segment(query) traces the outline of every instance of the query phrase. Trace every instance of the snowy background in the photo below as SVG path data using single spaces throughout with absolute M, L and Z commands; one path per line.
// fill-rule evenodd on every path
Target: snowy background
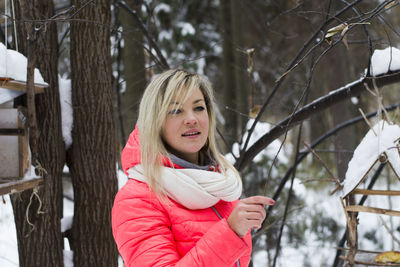
M 331 265 L 336 251 L 333 244 L 324 245 L 319 239 L 315 232 L 310 231 L 305 233 L 306 241 L 302 244 L 292 245 L 289 240 L 283 240 L 281 254 L 279 258 L 278 266 L 289 267 L 304 266 L 304 262 L 308 261 L 313 266 L 322 266 Z M 366 238 L 360 238 L 359 247 L 368 250 L 389 250 L 398 249 L 399 245 L 394 242 L 392 237 L 385 229 L 384 225 L 389 225 L 392 229 L 400 226 L 399 218 L 360 213 L 359 218 L 360 223 L 359 232 L 360 237 L 368 236 L 370 232 L 378 241 Z M 330 188 L 315 190 L 308 190 L 299 178 L 296 178 L 294 184 L 294 192 L 303 198 L 305 203 L 304 211 L 309 209 L 322 212 L 333 220 L 344 229 L 345 225 L 345 219 L 343 209 L 339 201 L 339 195 L 329 196 Z M 0 265 L 5 267 L 18 266 L 18 252 L 13 214 L 9 196 L 5 195 L 0 206 Z M 383 74 L 391 70 L 400 70 L 400 54 L 398 49 L 394 48 L 386 48 L 388 49 L 375 51 L 372 60 L 371 72 L 375 75 Z M 71 145 L 72 114 L 70 92 L 70 82 L 60 77 L 60 90 L 62 110 L 63 136 L 67 146 Z M 394 197 L 370 197 L 365 205 L 376 207 L 395 209 L 399 210 L 399 201 Z M 64 229 L 70 225 L 73 214 L 73 202 L 64 197 L 64 219 L 61 224 Z M 267 266 L 267 257 L 266 252 L 260 251 L 255 254 L 253 259 L 255 267 Z M 270 158 L 274 157 L 280 145 L 277 140 L 253 160 L 258 161 L 263 153 Z M 271 125 L 265 123 L 259 123 L 250 143 L 255 142 L 257 138 L 269 130 Z M 388 189 L 389 184 L 391 190 L 400 190 L 399 180 L 393 185 L 387 180 L 381 180 L 376 184 L 375 189 Z M 287 162 L 291 148 L 284 146 L 279 157 L 280 162 Z M 66 240 L 65 245 L 65 260 L 66 266 L 72 266 L 71 259 L 72 254 L 68 250 L 69 246 Z M 119 188 L 128 180 L 120 169 L 118 172 Z M 303 216 L 296 218 L 310 224 L 306 211 Z M 366 150 L 374 149 L 369 142 L 361 142 Z M 363 164 L 369 164 L 368 161 L 357 160 L 356 166 L 363 167 Z M 239 144 L 234 144 L 232 153 L 238 153 Z M 399 239 L 398 230 L 394 235 Z M 229 156 L 232 162 L 234 157 Z M 63 171 L 68 172 L 68 168 Z M 394 131 L 395 135 L 399 133 Z M 390 136 L 398 138 L 399 136 Z

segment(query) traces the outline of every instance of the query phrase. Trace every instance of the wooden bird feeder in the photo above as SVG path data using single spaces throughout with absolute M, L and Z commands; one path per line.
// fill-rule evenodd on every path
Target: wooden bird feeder
M 378 196 L 386 196 L 391 197 L 396 196 L 400 196 L 400 191 L 364 189 L 360 186 L 368 176 L 372 169 L 381 163 L 385 162 L 400 183 L 400 152 L 399 147 L 400 127 L 396 125 L 389 125 L 386 121 L 381 121 L 371 129 L 360 144 L 355 151 L 352 159 L 349 163 L 349 165 L 343 185 L 342 195 L 340 199 L 346 216 L 348 232 L 347 240 L 348 250 L 345 260 L 348 267 L 361 262 L 354 259 L 358 251 L 358 236 L 357 232 L 358 220 L 358 213 L 363 212 L 391 216 L 400 216 L 400 210 L 385 209 L 378 207 L 373 207 L 357 205 L 355 201 L 355 195 L 369 196 L 373 195 Z M 381 262 L 380 266 L 393 266 L 393 263 L 383 264 Z M 370 262 L 371 265 L 377 265 L 377 262 Z M 375 133 L 375 142 L 371 142 Z M 368 149 L 374 150 L 368 154 Z M 362 264 L 366 264 L 364 261 Z
M 28 61 L 26 57 L 17 51 L 9 49 L 2 43 L 0 43 L 0 195 L 13 193 L 25 190 L 36 186 L 43 181 L 43 178 L 37 177 L 33 174 L 27 175 L 27 170 L 31 168 L 29 144 L 29 130 L 27 120 L 27 110 L 23 107 L 14 108 L 14 99 L 19 96 L 27 93 L 27 73 Z M 34 69 L 34 90 L 34 94 L 43 93 L 48 84 L 43 79 L 38 69 Z
M 16 81 L 8 77 L 0 77 L 0 165 L 0 195 L 8 194 L 18 192 L 35 187 L 43 181 L 43 178 L 36 178 L 27 180 L 23 180 L 25 174 L 30 166 L 29 133 L 26 120 L 26 108 L 23 107 L 13 108 L 14 99 L 19 96 L 26 93 L 26 82 Z M 42 93 L 47 84 L 35 84 L 35 93 Z

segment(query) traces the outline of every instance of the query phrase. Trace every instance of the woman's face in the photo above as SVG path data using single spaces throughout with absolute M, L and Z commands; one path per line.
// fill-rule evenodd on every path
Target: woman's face
M 200 89 L 195 89 L 185 102 L 170 103 L 165 121 L 162 127 L 162 136 L 164 141 L 168 144 L 170 152 L 183 159 L 193 163 L 198 164 L 198 152 L 205 144 L 208 138 L 209 120 L 207 109 L 203 94 Z M 178 101 L 181 101 L 178 97 Z

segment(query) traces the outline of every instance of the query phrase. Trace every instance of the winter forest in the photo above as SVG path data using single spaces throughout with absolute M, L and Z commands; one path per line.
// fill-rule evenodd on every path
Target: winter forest
M 243 196 L 264 195 L 276 199 L 276 205 L 268 207 L 263 227 L 252 233 L 253 250 L 250 265 L 256 267 L 330 266 L 400 266 L 400 234 L 400 109 L 400 0 L 199 0 L 135 0 L 1 0 L 0 57 L 0 171 L 0 190 L 3 199 L 0 205 L 0 266 L 42 267 L 47 266 L 123 266 L 112 236 L 110 214 L 115 195 L 128 179 L 120 167 L 120 154 L 136 122 L 139 102 L 144 89 L 153 76 L 169 68 L 180 68 L 206 75 L 212 83 L 216 92 L 218 146 L 243 176 Z M 20 177 L 3 174 L 22 158 L 9 156 L 19 149 L 21 136 L 29 140 L 29 164 Z M 24 110 L 25 131 L 12 131 L 3 123 L 9 119 L 8 110 Z M 23 92 L 5 87 L 14 80 L 23 85 Z M 386 251 L 395 255 L 389 260 L 380 258 Z

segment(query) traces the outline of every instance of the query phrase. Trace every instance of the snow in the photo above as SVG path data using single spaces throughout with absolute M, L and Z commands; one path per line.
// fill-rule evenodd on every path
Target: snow
M 374 50 L 371 60 L 370 72 L 371 76 L 376 76 L 387 73 L 390 71 L 395 71 L 400 69 L 400 50 L 394 47 L 388 47 L 382 50 L 378 49 Z
M 25 93 L 24 92 L 11 90 L 3 88 L 0 88 L 0 104 L 2 104 L 8 102 L 21 95 Z
M 13 212 L 9 196 L 5 194 L 4 198 L 5 204 L 2 202 L 0 202 L 0 266 L 8 267 L 19 266 L 18 251 L 17 239 L 16 234 L 16 228 L 15 228 Z
M 282 143 L 277 139 L 270 144 L 253 159 L 254 162 L 260 162 L 265 156 L 268 158 L 273 159 L 277 153 Z M 269 132 L 272 127 L 269 123 L 259 121 L 256 125 L 248 143 L 247 147 L 249 147 L 261 138 L 265 133 Z M 233 164 L 235 160 L 233 156 L 239 157 L 239 149 L 243 149 L 245 140 L 247 139 L 248 133 L 251 127 L 254 122 L 254 119 L 250 119 L 247 123 L 246 128 L 247 130 L 242 139 L 243 143 L 242 144 L 234 143 L 232 147 L 232 154 L 228 154 L 224 156 Z M 289 159 L 285 152 L 283 147 L 278 156 L 278 161 L 284 164 L 288 163 Z
M 64 262 L 64 267 L 71 267 L 75 266 L 73 264 L 73 251 L 67 250 L 63 250 Z
M 62 133 L 65 144 L 65 148 L 68 149 L 72 143 L 72 138 L 73 116 L 73 112 L 71 94 L 71 80 L 59 76 L 59 89 L 60 97 L 61 113 L 62 129 Z
M 0 64 L 0 77 L 8 77 L 21 82 L 26 82 L 27 74 L 27 60 L 25 56 L 18 52 L 14 50 L 7 49 L 3 43 L 0 43 L 0 62 L 3 64 Z M 38 69 L 35 68 L 34 73 L 34 83 L 37 84 L 47 85 L 43 78 Z
M 158 35 L 158 40 L 161 41 L 165 40 L 168 41 L 172 39 L 173 34 L 172 30 L 162 30 Z
M 325 242 L 313 231 L 311 216 L 320 213 L 327 217 L 331 218 L 344 230 L 346 221 L 344 213 L 338 198 L 333 196 L 329 196 L 330 188 L 321 189 L 316 191 L 307 189 L 300 179 L 296 178 L 293 185 L 293 191 L 300 199 L 304 199 L 304 206 L 299 212 L 294 215 L 289 215 L 288 220 L 295 221 L 306 222 L 308 228 L 304 234 L 305 239 L 302 244 L 296 244 L 287 239 L 285 235 L 282 236 L 280 255 L 277 262 L 277 266 L 284 267 L 319 266 L 329 266 L 336 252 L 334 247 L 331 243 Z M 253 258 L 253 267 L 259 267 L 268 266 L 268 255 L 265 250 L 261 250 L 254 253 Z M 273 259 L 275 252 L 275 247 L 271 252 L 270 259 Z M 285 186 L 288 190 L 289 185 Z M 337 239 L 341 238 L 338 235 Z M 305 262 L 309 263 L 306 266 Z
M 355 105 L 357 105 L 359 102 L 358 98 L 356 97 L 351 97 L 351 102 Z
M 178 22 L 177 25 L 177 27 L 181 28 L 181 33 L 183 36 L 190 35 L 194 35 L 196 31 L 195 30 L 191 23 L 185 22 Z
M 396 173 L 400 176 L 400 157 L 397 149 L 393 148 L 396 146 L 395 140 L 400 137 L 400 127 L 394 124 L 390 124 L 384 121 L 380 121 L 367 133 L 354 152 L 353 156 L 348 165 L 348 169 L 345 176 L 345 180 L 343 182 L 343 187 L 342 196 L 344 197 L 352 191 L 361 181 L 375 162 L 384 151 L 387 154 L 388 158 Z
M 118 172 L 117 170 L 118 185 L 118 189 L 121 189 L 125 184 L 128 180 L 128 176 L 121 170 L 117 168 Z
M 31 165 L 30 166 L 27 171 L 26 171 L 24 176 L 23 179 L 24 180 L 28 180 L 42 177 L 38 175 L 36 175 L 35 171 L 35 167 Z
M 265 250 L 261 250 L 263 251 L 260 251 L 253 256 L 253 263 L 254 267 L 257 267 L 268 266 L 268 254 Z
M 335 94 L 341 92 L 339 91 L 347 90 L 356 84 L 360 83 L 361 82 L 365 79 L 365 77 L 361 77 L 360 79 L 354 81 L 347 84 L 346 85 L 334 90 L 331 91 L 327 94 L 330 95 Z M 310 103 L 305 106 L 304 108 L 306 108 L 313 105 L 317 103 L 324 98 L 328 97 L 325 95 L 326 96 L 322 96 L 314 100 Z
M 171 6 L 167 4 L 163 3 L 161 3 L 157 5 L 154 9 L 154 13 L 157 14 L 162 11 L 166 13 L 170 13 L 171 11 Z
M 61 220 L 61 232 L 64 232 L 72 228 L 73 216 L 64 216 Z

